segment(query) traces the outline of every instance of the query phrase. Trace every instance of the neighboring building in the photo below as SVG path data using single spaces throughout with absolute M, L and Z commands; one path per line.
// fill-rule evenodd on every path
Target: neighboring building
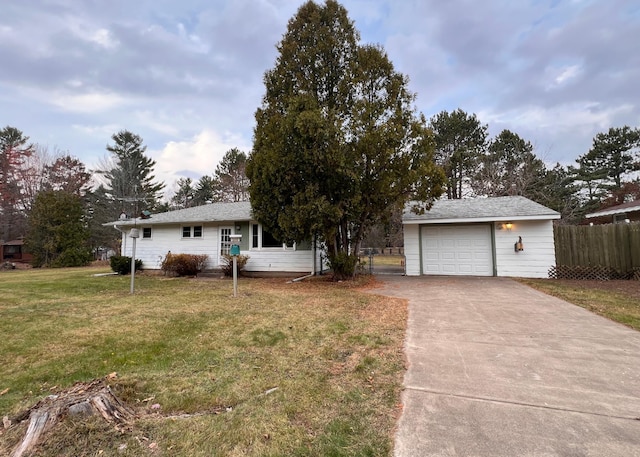
M 244 271 L 256 273 L 312 273 L 320 271 L 322 257 L 319 250 L 311 241 L 287 245 L 277 240 L 252 218 L 251 206 L 249 202 L 237 202 L 233 203 L 215 203 L 152 215 L 134 219 L 121 219 L 107 224 L 122 232 L 121 255 L 131 256 L 133 243 L 129 231 L 135 227 L 140 232 L 136 242 L 136 258 L 142 260 L 144 269 L 160 269 L 161 262 L 169 251 L 174 254 L 205 254 L 209 256 L 206 269 L 215 270 L 220 268 L 223 254 L 228 254 L 231 246 L 230 234 L 241 234 L 240 250 L 242 255 L 248 255 L 249 259 Z
M 24 247 L 24 241 L 21 239 L 5 242 L 0 242 L 0 261 L 3 262 L 7 261 L 12 262 L 16 262 L 29 263 L 32 259 L 32 255 L 27 252 Z
M 559 213 L 524 197 L 515 196 L 453 200 L 440 200 L 435 202 L 431 210 L 422 215 L 417 215 L 406 210 L 403 217 L 406 274 L 410 276 L 434 275 L 504 276 L 546 278 L 550 267 L 555 266 L 555 252 L 553 228 L 553 220 L 561 218 Z
M 585 217 L 595 224 L 617 223 L 640 222 L 640 200 L 634 200 L 636 201 L 626 203 L 601 210 L 588 214 Z

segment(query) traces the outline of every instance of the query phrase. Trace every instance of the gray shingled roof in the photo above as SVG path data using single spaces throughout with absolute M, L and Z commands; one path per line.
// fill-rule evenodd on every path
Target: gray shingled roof
M 585 218 L 592 218 L 596 217 L 627 213 L 629 212 L 640 211 L 640 200 L 634 200 L 636 201 L 629 202 L 611 207 L 598 211 L 588 214 L 586 214 Z
M 560 218 L 560 214 L 553 210 L 526 198 L 521 196 L 498 197 L 450 200 L 437 200 L 431 209 L 421 216 L 410 212 L 410 204 L 406 207 L 403 216 L 403 223 L 433 223 L 456 222 L 479 222 L 535 219 L 539 220 Z
M 247 221 L 252 220 L 252 212 L 250 202 L 234 202 L 232 203 L 214 203 L 162 213 L 152 214 L 150 218 L 146 219 L 137 219 L 119 220 L 107 223 L 102 225 L 113 225 L 124 226 L 174 224 L 208 222 L 221 222 L 226 221 L 230 222 Z

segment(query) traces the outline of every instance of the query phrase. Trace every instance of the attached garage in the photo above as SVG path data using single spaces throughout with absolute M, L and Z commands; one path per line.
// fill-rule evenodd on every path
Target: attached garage
M 422 215 L 413 214 L 408 208 L 403 215 L 405 245 L 406 275 L 446 275 L 547 277 L 549 268 L 555 264 L 555 252 L 553 234 L 553 220 L 560 217 L 559 213 L 523 197 L 516 196 L 459 200 L 442 200 L 435 202 L 431 210 Z M 520 241 L 522 249 L 515 247 Z

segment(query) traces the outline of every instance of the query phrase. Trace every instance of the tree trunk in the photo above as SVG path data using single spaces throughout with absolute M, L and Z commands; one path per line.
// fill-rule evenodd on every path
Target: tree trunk
M 62 416 L 67 415 L 88 416 L 97 414 L 117 428 L 123 427 L 134 417 L 134 413 L 115 396 L 106 382 L 106 377 L 86 383 L 78 383 L 71 388 L 56 395 L 51 395 L 40 401 L 36 405 L 21 413 L 11 420 L 11 423 L 19 423 L 29 418 L 29 425 L 26 433 L 22 441 L 14 450 L 10 457 L 20 457 L 34 448 L 43 434 L 55 426 Z

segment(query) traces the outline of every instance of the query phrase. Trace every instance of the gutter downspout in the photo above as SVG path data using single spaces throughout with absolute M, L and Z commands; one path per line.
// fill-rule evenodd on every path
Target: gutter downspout
M 316 238 L 315 235 L 312 241 L 312 269 L 310 273 L 310 274 L 291 280 L 289 283 L 292 283 L 301 281 L 307 278 L 315 276 L 316 266 Z

